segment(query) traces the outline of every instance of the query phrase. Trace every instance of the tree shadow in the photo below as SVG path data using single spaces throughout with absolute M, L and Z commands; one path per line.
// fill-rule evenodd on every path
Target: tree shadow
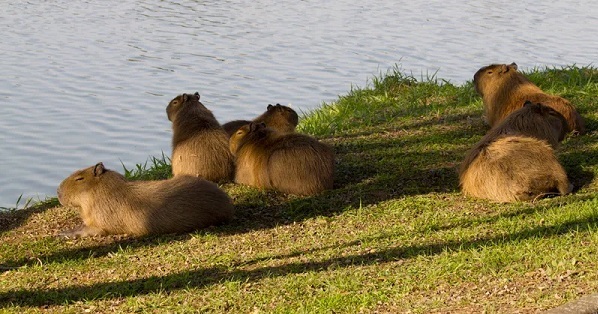
M 62 250 L 48 254 L 41 254 L 34 257 L 25 257 L 17 259 L 4 261 L 0 265 L 0 273 L 25 266 L 31 266 L 41 264 L 48 264 L 73 260 L 83 260 L 89 258 L 97 258 L 105 256 L 123 249 L 123 247 L 134 249 L 141 247 L 151 247 L 173 242 L 184 241 L 190 239 L 192 234 L 168 234 L 166 235 L 158 235 L 135 238 L 128 236 L 118 235 L 101 237 L 98 243 L 93 245 Z M 218 227 L 211 227 L 201 232 L 208 232 Z M 88 241 L 92 241 L 96 239 L 88 239 Z
M 574 185 L 574 192 L 590 185 L 593 181 L 595 177 L 595 173 L 585 169 L 598 165 L 598 150 L 594 149 L 588 150 L 569 150 L 558 154 L 558 158 L 566 171 L 572 185 Z
M 0 293 L 0 307 L 4 308 L 14 306 L 47 306 L 68 304 L 80 301 L 99 300 L 137 296 L 164 291 L 174 291 L 183 289 L 207 287 L 228 281 L 255 282 L 265 278 L 272 278 L 309 272 L 322 272 L 331 268 L 364 266 L 394 262 L 401 259 L 409 259 L 421 256 L 433 256 L 448 251 L 464 251 L 492 246 L 498 243 L 515 242 L 538 237 L 544 238 L 558 236 L 572 231 L 579 232 L 587 232 L 598 228 L 598 217 L 587 217 L 566 222 L 558 225 L 540 226 L 509 234 L 491 236 L 462 241 L 453 240 L 437 243 L 391 247 L 385 250 L 367 253 L 335 257 L 319 261 L 299 262 L 289 263 L 278 266 L 271 266 L 250 270 L 235 269 L 231 271 L 228 267 L 218 267 L 204 268 L 184 271 L 164 276 L 151 276 L 147 278 L 100 283 L 87 286 L 77 285 L 62 288 L 42 289 L 20 289 Z M 287 258 L 291 255 L 282 255 L 273 258 L 280 259 Z M 357 242 L 350 242 L 346 246 L 357 245 Z M 260 262 L 258 260 L 249 263 Z
M 459 145 L 449 150 L 429 149 L 425 152 L 406 150 L 397 151 L 397 147 L 408 147 L 422 140 L 429 142 L 430 147 L 438 146 L 450 138 L 462 137 L 467 133 L 463 128 L 456 129 L 425 136 L 405 138 L 390 137 L 371 141 L 338 143 L 335 147 L 337 154 L 334 189 L 310 197 L 278 197 L 280 193 L 267 191 L 265 199 L 275 199 L 276 201 L 268 203 L 255 202 L 253 198 L 244 199 L 243 196 L 235 201 L 237 210 L 236 217 L 232 224 L 222 227 L 225 233 L 240 233 L 287 224 L 319 216 L 333 216 L 351 208 L 358 208 L 406 196 L 434 193 L 451 193 L 459 190 L 459 182 L 456 167 L 463 157 L 464 151 Z
M 459 182 L 456 168 L 477 136 L 482 136 L 486 126 L 479 117 L 472 123 L 469 115 L 461 114 L 446 117 L 451 123 L 450 127 L 440 131 L 424 132 L 420 135 L 376 137 L 372 140 L 366 138 L 373 133 L 364 133 L 349 139 L 343 138 L 334 145 L 337 155 L 334 189 L 311 197 L 296 197 L 273 191 L 262 191 L 248 187 L 247 192 L 235 195 L 236 214 L 232 221 L 225 225 L 206 229 L 196 232 L 223 235 L 237 234 L 276 227 L 320 216 L 330 217 L 352 208 L 358 208 L 407 196 L 435 193 L 454 193 L 459 191 Z M 165 235 L 136 238 L 113 236 L 89 246 L 69 249 L 29 258 L 22 258 L 0 263 L 0 271 L 38 263 L 38 259 L 45 263 L 50 263 L 104 256 L 126 247 L 131 248 L 155 246 L 168 242 L 187 240 L 191 235 Z M 598 164 L 598 152 L 592 151 L 588 158 L 587 153 L 573 152 L 563 152 L 563 162 L 575 187 L 588 185 L 594 179 L 594 174 L 583 170 L 582 166 Z M 437 126 L 437 120 L 426 120 L 403 125 L 400 129 L 417 130 Z M 32 209 L 20 218 L 16 218 L 10 228 L 18 227 L 28 216 L 46 209 Z M 409 147 L 426 143 L 426 149 L 409 149 Z M 457 143 L 443 150 L 437 147 L 446 147 L 446 143 Z M 398 128 L 388 126 L 389 132 Z M 579 160 L 585 161 L 580 165 Z
M 337 152 L 337 160 L 334 189 L 311 197 L 296 197 L 273 191 L 263 191 L 247 187 L 247 191 L 234 195 L 236 212 L 232 221 L 228 224 L 201 230 L 197 233 L 210 233 L 220 235 L 238 234 L 256 230 L 269 229 L 280 225 L 284 225 L 318 216 L 332 216 L 351 208 L 357 208 L 408 195 L 424 194 L 432 192 L 453 192 L 458 190 L 458 177 L 453 165 L 462 158 L 463 151 L 458 148 L 442 151 L 435 149 L 430 149 L 425 152 L 397 149 L 397 147 L 409 147 L 423 140 L 432 146 L 441 144 L 452 138 L 468 136 L 468 127 L 465 123 L 462 127 L 417 137 L 385 137 L 379 140 L 354 142 L 350 140 L 345 140 L 334 147 Z M 94 241 L 90 246 L 76 247 L 46 254 L 6 261 L 0 263 L 0 272 L 27 265 L 35 265 L 40 261 L 46 264 L 71 260 L 99 257 L 118 251 L 123 247 L 132 248 L 148 246 L 156 246 L 166 242 L 186 240 L 191 235 L 162 235 L 137 238 L 118 236 L 112 236 L 88 240 L 75 240 L 77 245 Z M 12 224 L 11 229 L 17 227 L 29 216 L 36 213 L 41 213 L 42 209 L 32 209 L 23 213 L 23 218 Z M 412 126 L 418 128 L 434 125 L 431 123 Z

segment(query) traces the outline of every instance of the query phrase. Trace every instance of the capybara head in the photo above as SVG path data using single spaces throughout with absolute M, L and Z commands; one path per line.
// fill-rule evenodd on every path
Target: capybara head
M 274 105 L 269 104 L 267 107 L 267 111 L 272 117 L 269 119 L 272 120 L 277 119 L 275 120 L 281 119 L 291 124 L 295 127 L 298 125 L 298 119 L 299 119 L 298 115 L 292 108 L 278 104 Z M 264 121 L 267 123 L 269 121 Z
M 516 63 L 514 62 L 508 65 L 506 64 L 493 64 L 481 68 L 475 73 L 473 82 L 476 91 L 480 96 L 484 96 L 485 91 L 489 88 L 492 88 L 500 82 L 510 75 L 515 74 L 518 68 Z
M 101 161 L 94 166 L 79 170 L 75 172 L 61 182 L 57 191 L 58 196 L 60 203 L 64 206 L 79 206 L 87 200 L 92 193 L 107 183 L 105 177 L 109 171 L 111 173 L 109 177 L 125 180 L 121 175 L 106 169 Z
M 229 143 L 229 147 L 232 154 L 235 155 L 240 147 L 247 141 L 254 138 L 259 138 L 261 133 L 260 130 L 266 130 L 266 123 L 258 123 L 252 122 L 239 128 L 230 138 Z
M 195 94 L 185 94 L 179 95 L 170 101 L 166 109 L 167 115 L 169 120 L 173 121 L 178 113 L 184 110 L 193 108 L 212 113 L 200 102 L 200 96 L 198 92 L 193 93 Z

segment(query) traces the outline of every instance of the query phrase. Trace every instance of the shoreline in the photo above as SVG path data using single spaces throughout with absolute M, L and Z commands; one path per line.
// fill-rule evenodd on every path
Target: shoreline
M 482 137 L 488 129 L 482 119 L 481 99 L 475 94 L 471 82 L 456 86 L 439 79 L 420 81 L 394 70 L 375 78 L 365 88 L 357 88 L 301 118 L 298 131 L 313 134 L 336 149 L 337 161 L 334 189 L 315 196 L 300 197 L 228 183 L 220 186 L 232 197 L 237 211 L 231 223 L 186 234 L 136 238 L 122 236 L 61 240 L 54 235 L 81 222 L 76 210 L 51 204 L 0 214 L 0 308 L 15 312 L 34 312 L 43 309 L 59 312 L 81 312 L 88 309 L 132 312 L 153 309 L 166 311 L 323 313 L 338 312 L 494 312 L 498 313 L 548 310 L 598 290 L 596 250 L 598 243 L 598 109 L 598 69 L 569 67 L 545 69 L 525 74 L 544 90 L 570 99 L 586 120 L 587 134 L 565 138 L 556 154 L 576 188 L 574 194 L 525 203 L 502 204 L 464 197 L 459 190 L 456 169 L 468 149 Z M 166 163 L 156 157 L 128 172 L 129 178 L 159 178 L 169 173 Z

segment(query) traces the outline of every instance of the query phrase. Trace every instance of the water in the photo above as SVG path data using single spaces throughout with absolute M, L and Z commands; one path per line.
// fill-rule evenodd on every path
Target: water
M 170 155 L 171 130 L 164 109 L 170 99 L 183 92 L 200 92 L 202 100 L 221 122 L 259 115 L 269 103 L 289 104 L 301 111 L 308 111 L 345 93 L 353 86 L 365 86 L 367 79 L 399 64 L 405 72 L 424 77 L 433 74 L 457 84 L 468 81 L 479 67 L 492 63 L 516 62 L 524 69 L 536 66 L 588 65 L 598 61 L 598 44 L 595 35 L 598 24 L 598 2 L 580 1 L 541 2 L 535 1 L 368 1 L 361 0 L 317 1 L 163 1 L 153 0 L 131 1 L 46 1 L 6 1 L 0 5 L 0 172 L 0 206 L 14 206 L 19 195 L 43 197 L 54 194 L 59 182 L 75 170 L 103 161 L 109 169 L 122 170 L 121 163 L 130 168 L 152 156 Z

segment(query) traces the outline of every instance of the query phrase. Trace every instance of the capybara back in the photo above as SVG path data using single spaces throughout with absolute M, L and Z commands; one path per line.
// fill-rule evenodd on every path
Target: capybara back
M 312 195 L 333 187 L 334 159 L 334 151 L 328 145 L 321 143 L 315 139 L 306 135 L 293 133 L 280 133 L 267 127 L 262 123 L 251 123 L 240 128 L 230 139 L 230 148 L 236 158 L 236 169 L 235 182 L 270 189 L 275 189 L 286 193 L 302 195 Z
M 121 174 L 104 168 L 102 162 L 94 166 L 77 171 L 62 181 L 58 189 L 59 200 L 62 205 L 78 207 L 84 224 L 79 228 L 64 234 L 68 236 L 85 236 L 115 234 L 124 234 L 139 235 L 187 232 L 230 220 L 234 211 L 230 197 L 213 183 L 201 178 L 183 175 L 168 180 L 150 181 L 127 181 Z
M 228 148 L 228 136 L 213 115 L 199 100 L 199 93 L 191 95 L 183 94 L 176 97 L 170 102 L 167 108 L 168 119 L 172 121 L 173 133 L 172 143 L 173 151 L 171 159 L 173 175 L 186 175 L 199 176 L 214 182 L 226 181 L 232 178 L 234 170 L 233 157 Z
M 469 152 L 460 169 L 460 182 L 462 190 L 465 195 L 502 202 L 525 201 L 533 200 L 544 195 L 557 194 L 563 195 L 569 193 L 572 188 L 569 182 L 565 171 L 556 158 L 553 150 L 546 142 L 531 137 L 504 135 L 492 142 L 477 146 Z

